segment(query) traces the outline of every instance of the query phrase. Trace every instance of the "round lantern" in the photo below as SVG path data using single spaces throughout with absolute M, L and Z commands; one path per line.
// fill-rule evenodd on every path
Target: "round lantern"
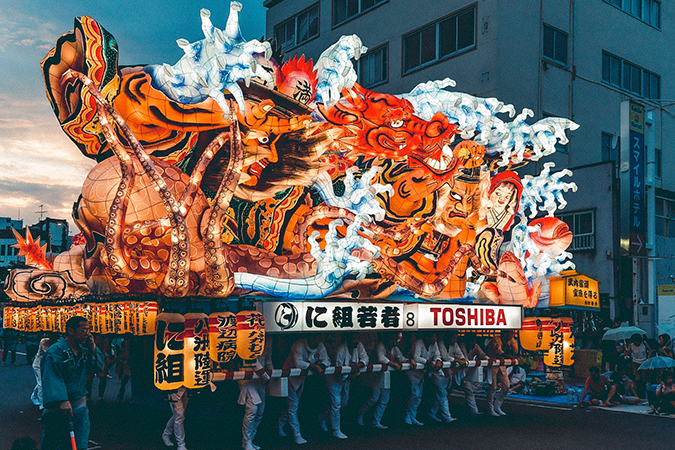
M 191 389 L 197 389 L 205 386 L 210 382 L 211 364 L 209 356 L 209 337 L 208 316 L 202 313 L 189 313 L 184 316 L 185 322 L 184 354 L 185 368 L 184 386 Z
M 553 320 L 549 317 L 530 317 L 523 320 L 522 328 L 519 333 L 520 341 L 522 348 L 529 351 L 548 351 L 553 340 L 552 333 L 555 327 Z
M 185 321 L 182 315 L 169 313 L 162 313 L 157 316 L 154 343 L 154 382 L 156 387 L 162 390 L 173 390 L 182 386 L 184 381 L 185 366 L 184 361 L 184 341 Z
M 243 311 L 236 314 L 237 330 L 237 355 L 244 360 L 250 360 L 258 358 L 262 353 L 264 349 L 265 335 L 264 320 L 263 313 L 256 311 Z
M 222 365 L 232 360 L 237 355 L 237 318 L 235 314 L 231 312 L 214 312 L 208 316 L 209 324 L 210 358 L 215 362 L 218 368 L 223 368 Z

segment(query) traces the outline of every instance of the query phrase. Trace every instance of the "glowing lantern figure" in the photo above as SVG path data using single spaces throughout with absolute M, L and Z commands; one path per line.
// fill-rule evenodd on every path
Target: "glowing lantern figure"
M 163 390 L 173 390 L 182 386 L 184 381 L 185 366 L 184 361 L 184 342 L 185 320 L 181 314 L 162 313 L 157 316 L 154 343 L 154 381 L 157 388 Z
M 184 356 L 185 366 L 185 371 L 184 386 L 191 389 L 197 389 L 205 386 L 210 382 L 211 365 L 209 354 L 208 316 L 202 313 L 189 313 L 184 316 L 185 322 Z
M 236 317 L 237 325 L 237 355 L 244 360 L 250 360 L 258 358 L 262 353 L 264 349 L 265 334 L 264 319 L 262 312 L 252 311 L 243 311 L 238 313 Z
M 553 341 L 553 338 L 551 333 L 555 327 L 554 321 L 549 317 L 532 317 L 523 319 L 523 324 L 519 334 L 521 345 L 525 350 L 532 351 L 545 351 L 549 349 Z
M 208 316 L 209 324 L 210 358 L 217 364 L 217 368 L 221 368 L 222 365 L 232 360 L 237 355 L 237 316 L 231 312 L 215 312 Z
M 544 363 L 550 367 L 560 367 L 563 365 L 569 365 L 573 364 L 575 344 L 571 329 L 572 318 L 563 318 L 561 319 L 554 319 L 555 329 L 552 333 L 553 339 L 550 349 L 544 358 Z

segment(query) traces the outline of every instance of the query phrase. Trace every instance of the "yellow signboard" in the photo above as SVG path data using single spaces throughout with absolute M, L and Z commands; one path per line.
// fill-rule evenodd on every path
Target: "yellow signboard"
M 585 308 L 600 309 L 598 281 L 574 271 L 567 271 L 562 273 L 560 277 L 549 278 L 549 307 L 558 307 L 567 306 Z
M 658 286 L 658 295 L 661 296 L 675 296 L 675 285 L 662 285 Z

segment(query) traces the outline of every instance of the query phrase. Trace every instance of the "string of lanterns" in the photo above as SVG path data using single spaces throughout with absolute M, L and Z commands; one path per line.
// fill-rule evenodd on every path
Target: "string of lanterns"
M 66 323 L 71 317 L 78 316 L 84 317 L 90 322 L 92 333 L 103 334 L 131 334 L 139 336 L 150 335 L 154 333 L 158 307 L 157 303 L 153 302 L 131 302 L 103 303 L 81 303 L 69 305 L 24 307 L 8 306 L 4 307 L 4 328 L 25 332 L 51 332 L 66 333 Z

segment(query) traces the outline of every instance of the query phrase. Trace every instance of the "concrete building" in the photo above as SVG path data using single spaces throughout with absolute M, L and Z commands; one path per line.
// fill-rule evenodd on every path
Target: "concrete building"
M 19 249 L 11 247 L 16 244 L 16 240 L 11 229 L 20 230 L 23 228 L 23 221 L 20 219 L 12 219 L 9 217 L 0 217 L 0 267 L 7 266 L 13 263 L 22 263 L 24 258 L 18 256 Z
M 571 141 L 554 155 L 527 166 L 522 173 L 539 173 L 544 162 L 555 161 L 557 169 L 572 168 L 579 191 L 565 195 L 569 205 L 558 215 L 569 224 L 576 236 L 571 248 L 578 271 L 599 280 L 605 317 L 636 321 L 651 329 L 650 320 L 675 323 L 675 283 L 675 176 L 667 169 L 675 164 L 675 105 L 675 79 L 669 75 L 675 67 L 675 4 L 656 0 L 551 0 L 506 2 L 495 0 L 267 0 L 267 37 L 275 36 L 288 56 L 298 53 L 315 58 L 342 35 L 358 34 L 369 50 L 358 63 L 359 82 L 366 87 L 393 94 L 408 92 L 420 82 L 448 77 L 457 81 L 456 90 L 481 97 L 495 97 L 516 107 L 534 110 L 534 120 L 549 116 L 569 117 L 581 126 L 569 135 Z M 629 126 L 630 102 L 642 109 L 644 145 L 629 148 L 633 134 Z
M 30 227 L 32 235 L 36 239 L 40 236 L 41 242 L 47 244 L 46 250 L 48 255 L 56 255 L 69 249 L 71 241 L 69 237 L 69 228 L 67 220 L 61 219 L 45 218 Z

